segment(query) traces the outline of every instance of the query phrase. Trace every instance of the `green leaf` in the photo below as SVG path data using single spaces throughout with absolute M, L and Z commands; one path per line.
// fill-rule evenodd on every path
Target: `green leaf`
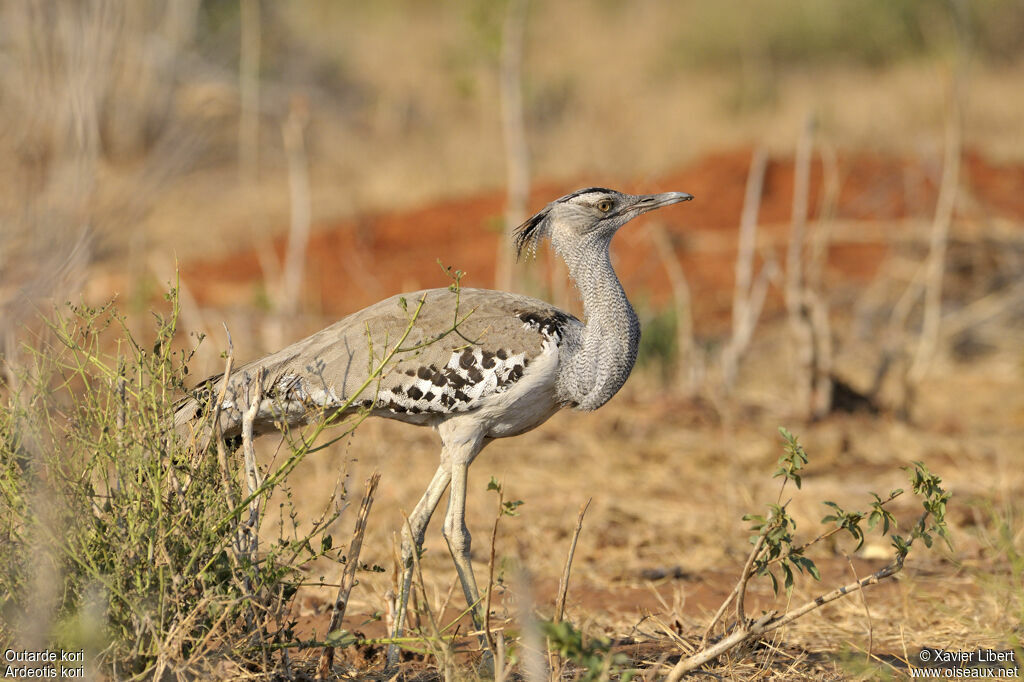
M 521 500 L 516 501 L 507 501 L 503 503 L 502 513 L 508 516 L 518 516 L 517 508 L 525 503 Z

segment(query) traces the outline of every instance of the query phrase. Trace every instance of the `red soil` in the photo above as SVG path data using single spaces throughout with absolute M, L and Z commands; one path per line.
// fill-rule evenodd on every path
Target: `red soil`
M 332 315 L 344 315 L 396 292 L 448 284 L 436 261 L 467 271 L 466 286 L 493 286 L 504 197 L 500 191 L 440 202 L 407 212 L 361 216 L 320 226 L 309 241 L 306 277 L 305 306 Z M 694 316 L 699 320 L 721 320 L 730 307 L 737 231 L 752 151 L 745 149 L 711 155 L 642 187 L 623 187 L 635 191 L 683 190 L 695 195 L 695 201 L 657 212 L 641 221 L 659 221 L 669 234 L 694 295 Z M 839 192 L 833 217 L 839 221 L 863 221 L 865 230 L 875 222 L 873 235 L 862 243 L 834 243 L 828 252 L 829 282 L 861 284 L 873 277 L 889 244 L 885 230 L 909 229 L 900 219 L 929 220 L 934 210 L 941 161 L 852 153 L 837 157 Z M 971 152 L 964 154 L 961 181 L 971 201 L 960 202 L 960 215 L 982 220 L 998 217 L 1024 221 L 1024 165 L 998 166 Z M 263 277 L 255 248 L 248 248 L 224 258 L 187 264 L 181 275 L 201 305 L 225 306 L 252 301 Z M 613 248 L 618 272 L 634 300 L 657 307 L 665 304 L 671 297 L 667 275 L 646 229 L 630 225 L 618 237 Z M 770 159 L 766 172 L 759 218 L 761 237 L 784 239 L 789 230 L 795 169 L 791 159 Z M 817 218 L 824 194 L 821 158 L 814 158 L 809 197 L 811 221 Z M 558 183 L 535 186 L 529 203 L 534 209 L 575 187 Z M 279 258 L 285 249 L 284 236 L 272 242 Z

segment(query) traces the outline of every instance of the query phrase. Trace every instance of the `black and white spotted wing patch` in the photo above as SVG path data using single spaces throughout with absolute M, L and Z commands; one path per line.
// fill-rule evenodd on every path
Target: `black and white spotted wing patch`
M 564 335 L 564 328 L 573 318 L 567 314 L 556 309 L 540 311 L 520 311 L 517 315 L 526 327 L 538 331 L 548 340 L 559 343 Z
M 521 378 L 529 362 L 524 353 L 514 354 L 502 348 L 494 351 L 476 347 L 467 347 L 453 350 L 445 366 L 429 365 L 401 368 L 389 386 L 380 390 L 375 406 L 397 413 L 447 413 L 468 411 L 479 406 L 484 398 L 504 391 Z

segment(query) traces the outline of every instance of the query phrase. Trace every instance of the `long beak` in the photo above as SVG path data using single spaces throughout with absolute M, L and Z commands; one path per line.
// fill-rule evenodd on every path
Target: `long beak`
M 628 209 L 638 215 L 666 206 L 690 200 L 694 198 L 691 194 L 680 192 L 668 192 L 659 194 L 643 195 L 637 197 L 637 201 Z

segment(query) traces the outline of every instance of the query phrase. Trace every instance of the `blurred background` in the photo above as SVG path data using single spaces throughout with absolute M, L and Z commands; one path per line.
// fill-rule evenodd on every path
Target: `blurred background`
M 1013 578 L 1007 553 L 987 540 L 1008 528 L 1010 547 L 1021 547 L 1020 529 L 1007 521 L 1020 511 L 1024 378 L 1024 5 L 1017 0 L 810 0 L 740 1 L 508 0 L 497 2 L 178 0 L 137 2 L 3 1 L 0 11 L 0 345 L 9 368 L 48 301 L 117 299 L 141 331 L 178 270 L 184 331 L 206 333 L 192 376 L 219 371 L 227 323 L 240 362 L 273 350 L 387 295 L 449 283 L 437 262 L 467 271 L 464 285 L 522 290 L 579 311 L 562 271 L 543 252 L 535 262 L 512 263 L 506 231 L 567 190 L 596 185 L 640 192 L 687 190 L 696 201 L 646 217 L 622 231 L 613 247 L 616 266 L 644 322 L 644 347 L 637 375 L 597 422 L 586 415 L 560 415 L 534 434 L 493 446 L 477 467 L 505 472 L 506 488 L 525 500 L 523 526 L 533 533 L 507 549 L 524 555 L 541 580 L 557 576 L 561 557 L 543 558 L 551 540 L 564 537 L 580 501 L 597 492 L 579 570 L 586 584 L 624 589 L 661 570 L 685 592 L 687 576 L 743 562 L 742 514 L 757 498 L 777 453 L 774 426 L 789 423 L 828 470 L 810 484 L 813 494 L 834 499 L 901 484 L 897 465 L 918 457 L 946 476 L 961 503 L 953 520 L 967 539 L 933 568 L 947 580 L 936 599 L 970 598 L 993 607 L 979 635 L 964 612 L 943 622 L 955 637 L 1005 637 L 1024 611 L 1018 585 L 1009 617 L 996 609 L 1007 597 L 976 576 Z M 306 464 L 310 490 L 343 468 L 354 476 L 384 470 L 376 534 L 378 562 L 390 556 L 390 534 L 427 482 L 437 452 L 432 436 L 407 427 L 366 423 L 351 444 Z M 445 587 L 452 573 L 433 530 L 425 570 Z M 705 485 L 718 504 L 679 499 L 680 486 Z M 387 587 L 368 578 L 364 609 L 372 610 Z M 469 507 L 491 505 L 478 471 Z M 922 645 L 934 623 L 923 618 L 906 626 Z M 971 586 L 949 587 L 953 573 Z
M 919 185 L 937 184 L 952 96 L 960 98 L 961 147 L 995 165 L 1024 159 L 1024 132 L 1020 123 L 1024 9 L 1014 1 L 959 2 L 782 0 L 778 2 L 468 2 L 256 2 L 183 0 L 176 2 L 4 2 L 2 15 L 3 163 L 0 300 L 6 330 L 23 314 L 25 302 L 63 288 L 101 299 L 113 294 L 144 299 L 154 269 L 210 263 L 202 276 L 183 278 L 199 299 L 248 306 L 271 297 L 284 263 L 239 260 L 246 249 L 262 251 L 299 219 L 321 235 L 343 226 L 365 242 L 360 220 L 468 197 L 481 202 L 440 211 L 436 219 L 495 242 L 491 259 L 460 263 L 460 245 L 403 219 L 394 244 L 431 269 L 436 257 L 470 272 L 469 285 L 491 286 L 508 183 L 545 189 L 514 209 L 531 212 L 563 189 L 597 184 L 637 189 L 660 188 L 679 170 L 711 164 L 681 189 L 698 195 L 698 201 L 666 218 L 697 234 L 716 218 L 738 224 L 738 196 L 752 147 L 763 147 L 775 158 L 791 158 L 807 117 L 815 117 L 820 143 L 918 169 Z M 353 268 L 343 274 L 307 270 L 298 310 L 339 312 L 370 300 L 329 301 L 356 283 L 384 296 L 406 285 L 400 272 Z M 842 210 L 871 215 L 884 200 L 860 195 Z M 731 175 L 707 156 L 736 153 Z M 922 194 L 917 208 L 924 217 L 934 208 Z M 878 180 L 885 186 L 916 181 L 887 176 Z

